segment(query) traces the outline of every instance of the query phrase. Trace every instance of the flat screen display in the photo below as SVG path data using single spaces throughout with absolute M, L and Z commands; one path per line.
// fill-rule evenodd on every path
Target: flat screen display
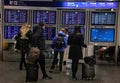
M 92 12 L 91 19 L 91 25 L 115 25 L 116 17 L 116 13 L 114 12 Z
M 56 28 L 54 27 L 45 27 L 44 34 L 46 40 L 53 40 L 54 36 L 55 38 L 56 32 Z
M 56 24 L 56 11 L 46 11 L 38 10 L 34 10 L 33 13 L 33 23 L 36 24 L 37 24 L 41 21 L 45 22 L 47 24 Z
M 74 30 L 74 28 L 70 27 L 72 28 L 68 28 L 68 34 L 72 33 Z M 81 28 L 80 29 L 82 34 L 85 35 L 85 28 L 83 27 Z
M 9 9 L 5 9 L 4 14 L 4 22 L 9 23 L 26 23 L 27 22 L 27 18 L 28 14 L 27 16 L 27 10 L 19 10 Z
M 114 42 L 115 34 L 115 29 L 111 28 L 91 28 L 90 35 L 90 41 L 93 42 Z
M 4 26 L 4 39 L 12 39 L 19 31 L 21 27 L 22 26 Z
M 84 25 L 85 23 L 85 12 L 73 11 L 63 11 L 62 14 L 62 24 L 71 24 L 72 25 L 77 24 Z

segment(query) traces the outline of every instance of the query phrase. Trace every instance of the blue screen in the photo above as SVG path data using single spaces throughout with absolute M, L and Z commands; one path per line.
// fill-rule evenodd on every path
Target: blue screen
M 118 3 L 117 2 L 62 2 L 62 7 L 69 8 L 107 8 L 105 9 L 110 8 L 117 8 L 118 7 Z M 88 0 L 84 0 L 85 1 L 86 1 Z M 78 0 L 76 0 L 76 1 L 77 1 Z M 82 1 L 83 1 L 83 0 L 81 0 Z M 98 0 L 96 0 L 96 1 L 97 1 Z M 102 1 L 103 0 L 101 0 L 101 1 Z M 116 1 L 117 1 L 118 0 L 116 0 Z M 80 0 L 79 0 L 79 1 L 80 1 Z
M 19 31 L 21 27 L 22 26 L 4 26 L 4 39 L 12 39 Z
M 116 13 L 114 12 L 92 12 L 91 20 L 91 24 L 94 25 L 115 25 L 116 15 Z
M 75 24 L 79 24 L 84 25 L 85 23 L 85 12 L 71 11 L 63 11 L 62 14 L 62 24 L 71 24 L 71 25 Z
M 47 40 L 53 40 L 54 36 L 55 38 L 56 32 L 56 28 L 54 27 L 45 27 L 44 33 L 46 41 Z
M 11 23 L 26 23 L 27 21 L 27 10 L 18 10 L 8 9 L 10 10 L 6 9 L 5 8 L 4 15 L 4 22 Z
M 72 33 L 74 30 L 74 28 L 70 27 L 72 28 L 68 28 L 68 34 Z M 79 28 L 81 29 L 81 32 L 84 36 L 85 34 L 85 28 L 81 27 L 83 28 Z
M 43 21 L 47 24 L 56 24 L 56 11 L 44 11 L 38 10 L 34 10 L 33 13 L 33 23 L 36 24 L 37 24 L 41 21 Z
M 91 28 L 90 37 L 90 41 L 93 42 L 114 42 L 115 30 L 116 29 L 110 28 Z

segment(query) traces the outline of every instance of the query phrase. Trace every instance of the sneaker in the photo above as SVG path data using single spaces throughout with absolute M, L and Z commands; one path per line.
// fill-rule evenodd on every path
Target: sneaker
M 52 73 L 53 71 L 53 69 L 50 69 L 49 72 Z

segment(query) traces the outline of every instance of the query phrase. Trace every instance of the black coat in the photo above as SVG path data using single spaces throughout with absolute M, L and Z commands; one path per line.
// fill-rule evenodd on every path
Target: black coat
M 78 59 L 76 60 L 81 59 L 83 58 L 82 47 L 87 47 L 85 43 L 84 45 L 84 38 L 82 34 L 80 33 L 75 33 L 77 34 L 73 33 L 69 35 L 68 40 L 68 45 L 70 45 L 69 52 L 69 59 Z
M 27 50 L 29 47 L 30 41 L 31 43 L 32 35 L 32 31 L 30 30 L 26 33 L 26 37 L 29 39 L 27 39 L 22 38 L 21 40 L 21 32 L 17 32 L 19 33 L 15 36 L 16 43 L 15 48 L 21 50 L 22 49 L 26 51 L 27 51 Z
M 45 42 L 44 33 L 44 29 L 40 28 L 42 27 L 36 26 L 34 27 L 33 28 L 33 35 L 31 45 L 37 47 L 41 50 L 45 50 Z

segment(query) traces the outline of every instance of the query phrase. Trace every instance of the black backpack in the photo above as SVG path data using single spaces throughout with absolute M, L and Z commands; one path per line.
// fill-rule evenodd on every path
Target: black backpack
M 65 43 L 64 41 L 64 37 L 62 36 L 58 36 L 55 41 L 54 43 L 54 47 L 58 49 L 62 49 L 60 48 L 64 47 Z

